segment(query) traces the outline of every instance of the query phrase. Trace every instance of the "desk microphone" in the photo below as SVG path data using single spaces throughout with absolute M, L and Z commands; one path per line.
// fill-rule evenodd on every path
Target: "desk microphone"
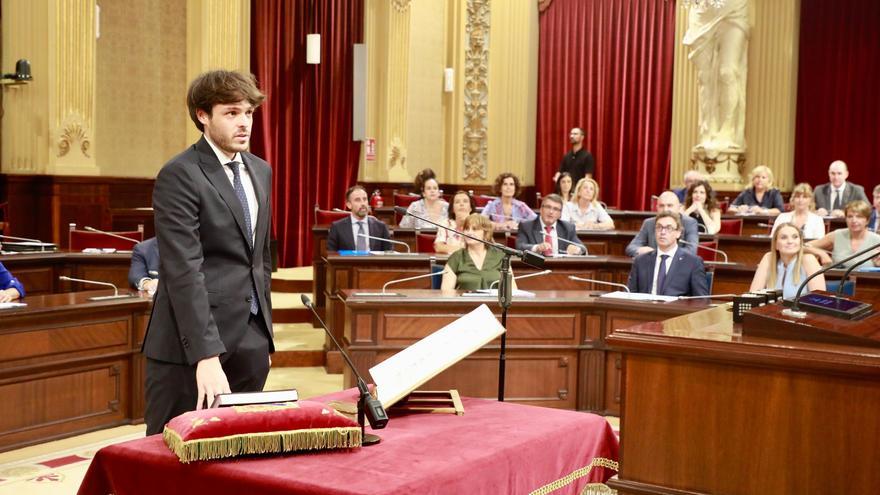
M 800 284 L 797 291 L 791 307 L 783 310 L 783 314 L 797 318 L 806 318 L 806 313 L 800 310 L 799 303 L 803 292 L 810 280 L 850 261 L 871 252 L 880 247 L 880 242 L 859 251 L 837 262 L 833 262 L 810 275 Z
M 96 301 L 119 299 L 135 298 L 140 296 L 129 294 L 120 295 L 118 292 L 118 288 L 112 283 L 90 280 L 74 278 L 65 276 L 58 276 L 59 280 L 77 282 L 96 285 L 104 286 L 113 288 L 115 294 L 111 296 L 94 296 L 89 298 L 89 300 Z
M 39 244 L 40 252 L 44 252 L 46 245 L 54 246 L 53 244 L 47 243 L 37 239 L 28 238 L 24 238 L 6 235 L 0 235 L 0 239 L 8 239 L 16 241 L 30 242 Z
M 407 254 L 412 254 L 410 250 L 410 246 L 405 242 L 392 240 L 379 237 L 371 236 L 367 234 L 363 233 L 358 233 L 357 236 L 381 241 L 404 246 Z
M 716 261 L 706 262 L 708 264 L 736 264 L 729 262 L 728 255 L 724 251 L 682 239 L 680 239 L 679 243 L 695 247 L 696 250 L 702 249 L 721 254 L 725 260 L 721 262 Z M 695 255 L 697 251 L 695 251 Z
M 844 274 L 841 276 L 839 285 L 835 295 L 842 296 L 845 282 L 849 276 L 852 271 L 859 266 L 873 259 L 878 253 L 870 253 L 870 256 L 858 261 L 845 270 Z
M 360 398 L 358 402 L 358 421 L 362 430 L 362 445 L 370 445 L 380 442 L 379 436 L 364 433 L 364 413 L 373 429 L 383 429 L 387 424 L 389 419 L 383 406 L 379 400 L 372 396 L 366 383 L 349 356 L 330 331 L 315 309 L 310 299 L 306 294 L 301 294 L 301 300 L 306 307 L 310 309 L 312 313 L 319 322 L 335 346 L 340 352 L 349 367 L 357 378 L 359 393 L 360 391 Z
M 600 280 L 585 278 L 574 276 L 569 276 L 568 278 L 575 281 L 588 282 L 599 284 L 603 284 L 623 288 L 626 292 L 630 292 L 630 291 L 627 285 L 618 283 L 611 282 Z
M 552 270 L 548 269 L 541 271 L 522 275 L 513 277 L 514 280 L 517 280 L 534 277 L 546 275 L 552 273 Z M 496 280 L 491 283 L 489 287 L 490 290 L 495 288 L 496 285 L 500 283 L 500 280 Z
M 100 230 L 89 226 L 85 226 L 84 229 L 88 231 L 97 233 L 124 240 L 132 242 L 137 244 L 143 241 L 141 241 L 136 239 L 123 236 L 110 232 Z

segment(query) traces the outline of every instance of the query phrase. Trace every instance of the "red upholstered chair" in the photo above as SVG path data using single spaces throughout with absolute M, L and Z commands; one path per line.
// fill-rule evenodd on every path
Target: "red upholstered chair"
M 709 250 L 698 247 L 697 251 L 697 255 L 702 258 L 706 262 L 712 262 L 716 261 L 717 253 Z M 705 246 L 712 249 L 717 249 L 718 245 L 718 241 L 707 241 L 703 242 L 699 242 L 699 246 Z
M 394 206 L 398 206 L 406 208 L 412 203 L 420 199 L 421 197 L 417 195 L 408 194 L 404 194 L 394 193 L 393 196 Z
M 657 205 L 659 198 L 658 196 L 654 195 L 652 195 L 650 199 L 650 203 L 649 210 L 647 211 L 655 212 L 657 209 Z
M 730 202 L 728 198 L 723 199 L 725 200 L 719 201 L 718 202 L 718 206 L 722 213 L 722 214 L 726 212 L 729 208 L 729 206 Z
M 348 217 L 351 213 L 347 211 L 323 210 L 316 204 L 314 208 L 315 225 L 331 224 L 337 220 Z
M 483 195 L 472 195 L 476 207 L 480 208 L 484 207 L 491 201 L 496 198 L 491 196 Z
M 721 223 L 720 228 L 718 234 L 737 235 L 741 235 L 743 222 L 741 218 L 735 219 L 723 219 L 719 222 Z
M 69 223 L 69 229 L 68 248 L 72 251 L 81 251 L 85 249 L 114 249 L 122 251 L 131 251 L 135 244 L 144 240 L 144 236 L 143 225 L 139 225 L 137 231 L 95 232 L 87 230 L 78 230 L 75 223 Z
M 434 244 L 435 236 L 432 234 L 416 233 L 417 249 L 417 253 L 435 253 Z

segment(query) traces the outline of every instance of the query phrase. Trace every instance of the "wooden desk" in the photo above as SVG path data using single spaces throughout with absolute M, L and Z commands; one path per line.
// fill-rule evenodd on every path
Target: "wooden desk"
M 111 295 L 113 291 L 90 291 L 26 297 L 27 308 L 0 310 L 0 444 L 0 451 L 18 448 L 26 445 L 74 435 L 98 429 L 139 421 L 143 414 L 143 360 L 140 349 L 149 316 L 150 299 L 138 298 L 97 302 L 88 300 L 92 295 Z
M 618 414 L 620 390 L 619 356 L 608 352 L 604 339 L 613 329 L 627 327 L 638 322 L 653 321 L 704 309 L 710 304 L 705 300 L 679 301 L 667 303 L 648 303 L 599 298 L 584 290 L 538 291 L 535 298 L 516 298 L 508 315 L 506 382 L 505 397 L 507 401 L 554 408 L 586 410 L 607 414 Z M 496 297 L 461 297 L 459 293 L 424 290 L 394 289 L 404 297 L 357 296 L 354 290 L 342 290 L 341 297 L 345 305 L 344 341 L 356 366 L 364 374 L 371 367 L 483 304 L 487 304 L 501 319 Z M 499 341 L 496 340 L 437 376 L 421 388 L 429 390 L 457 389 L 464 395 L 485 398 L 497 398 Z M 356 384 L 347 367 L 344 371 L 346 387 Z
M 608 483 L 621 494 L 753 494 L 758 493 L 789 494 L 826 493 L 875 494 L 880 483 L 880 452 L 877 448 L 880 429 L 876 411 L 880 410 L 880 353 L 879 349 L 741 336 L 723 308 L 615 331 L 606 339 L 609 346 L 623 354 L 623 400 L 621 422 L 621 458 L 619 478 Z
M 115 284 L 120 290 L 129 288 L 128 273 L 131 262 L 131 253 L 87 254 L 79 252 L 59 251 L 58 252 L 42 253 L 37 252 L 6 255 L 0 255 L 0 262 L 21 281 L 27 292 L 28 296 L 67 292 L 79 290 L 88 290 L 95 287 L 71 282 L 62 281 L 57 278 L 62 275 L 77 278 L 109 282 Z

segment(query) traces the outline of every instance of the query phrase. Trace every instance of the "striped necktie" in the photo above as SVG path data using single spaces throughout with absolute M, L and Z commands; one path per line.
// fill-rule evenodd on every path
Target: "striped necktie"
M 241 179 L 239 166 L 239 162 L 233 161 L 227 164 L 233 172 L 233 187 L 237 197 L 241 204 L 243 210 L 248 244 L 253 251 L 253 231 L 251 217 L 248 203 L 244 188 Z M 257 295 L 254 284 L 253 277 L 251 277 L 251 287 L 250 310 L 251 314 L 256 315 L 259 311 L 259 304 Z

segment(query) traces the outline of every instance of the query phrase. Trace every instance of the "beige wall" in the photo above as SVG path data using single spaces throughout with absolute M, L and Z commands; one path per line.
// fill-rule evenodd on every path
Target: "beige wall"
M 98 146 L 97 161 L 103 176 L 154 177 L 164 163 L 187 146 L 186 131 L 192 124 L 186 114 L 185 96 L 186 84 L 186 3 L 178 0 L 103 0 L 99 2 L 101 9 L 101 35 L 97 42 L 97 115 L 96 138 Z
M 766 165 L 772 169 L 776 179 L 775 186 L 788 191 L 793 185 L 793 170 L 797 81 L 800 0 L 750 0 L 751 31 L 749 43 L 746 115 L 746 161 L 743 174 L 744 182 L 741 186 L 748 186 L 747 173 L 756 165 Z M 683 174 L 690 164 L 691 148 L 696 144 L 698 115 L 696 77 L 693 65 L 687 60 L 687 49 L 680 42 L 687 28 L 687 11 L 680 8 L 676 24 L 676 38 L 673 97 L 671 185 L 677 188 L 681 183 Z

